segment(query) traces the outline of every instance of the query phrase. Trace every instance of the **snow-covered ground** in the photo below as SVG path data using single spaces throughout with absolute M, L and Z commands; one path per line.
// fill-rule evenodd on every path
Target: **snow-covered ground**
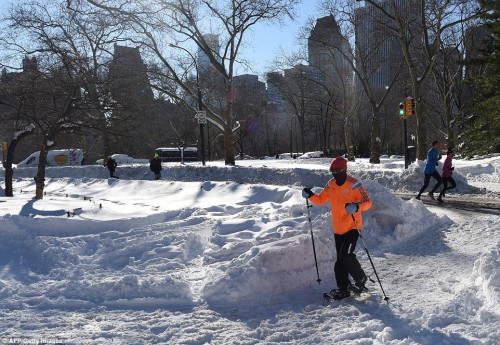
M 48 168 L 44 200 L 33 200 L 35 168 L 15 169 L 14 198 L 0 197 L 0 343 L 133 344 L 497 344 L 500 337 L 500 225 L 498 213 L 478 213 L 426 205 L 414 199 L 404 202 L 394 192 L 416 193 L 423 181 L 421 161 L 405 171 L 401 160 L 385 158 L 379 166 L 361 159 L 349 164 L 350 173 L 362 180 L 373 201 L 373 207 L 364 214 L 364 238 L 390 303 L 351 299 L 324 306 L 321 295 L 335 286 L 333 274 L 334 243 L 328 206 L 312 208 L 312 223 L 321 281 L 318 285 L 306 206 L 300 192 L 303 186 L 322 188 L 329 178 L 329 159 L 305 160 L 260 160 L 238 161 L 235 167 L 226 167 L 220 162 L 180 164 L 163 163 L 162 180 L 155 181 L 147 165 L 123 165 L 116 168 L 121 180 L 109 179 L 107 170 L 100 166 Z M 471 160 L 454 160 L 457 190 L 446 195 L 450 200 L 457 194 L 500 202 L 500 154 Z M 359 241 L 357 255 L 366 271 L 374 276 L 363 246 Z M 370 289 L 382 295 L 378 283 L 370 283 Z M 0 168 L 0 182 L 3 187 L 3 172 Z

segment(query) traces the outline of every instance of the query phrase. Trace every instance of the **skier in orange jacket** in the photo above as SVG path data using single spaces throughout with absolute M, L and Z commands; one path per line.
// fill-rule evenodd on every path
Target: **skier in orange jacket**
M 315 194 L 308 188 L 304 188 L 302 192 L 303 197 L 318 205 L 323 205 L 327 202 L 330 202 L 334 236 L 336 245 L 337 259 L 334 268 L 337 285 L 337 289 L 332 290 L 331 294 L 333 299 L 342 299 L 350 296 L 350 291 L 359 293 L 367 290 L 365 286 L 367 277 L 354 253 L 359 234 L 357 227 L 362 230 L 362 218 L 361 211 L 366 211 L 371 207 L 372 203 L 364 187 L 357 184 L 358 180 L 351 176 L 347 175 L 347 160 L 341 157 L 337 157 L 332 162 L 330 167 L 333 177 L 319 194 Z M 354 279 L 354 286 L 350 282 L 349 275 Z

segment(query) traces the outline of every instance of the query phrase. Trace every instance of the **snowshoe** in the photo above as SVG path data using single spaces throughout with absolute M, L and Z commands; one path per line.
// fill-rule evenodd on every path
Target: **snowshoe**
M 328 293 L 324 293 L 323 296 L 326 299 L 337 300 L 341 300 L 350 297 L 351 295 L 350 291 L 348 290 L 333 289 Z

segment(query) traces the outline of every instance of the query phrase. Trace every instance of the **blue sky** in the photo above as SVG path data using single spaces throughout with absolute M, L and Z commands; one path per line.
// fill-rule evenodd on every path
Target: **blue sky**
M 296 10 L 297 15 L 295 21 L 287 20 L 283 25 L 273 24 L 267 24 L 259 23 L 252 28 L 244 39 L 245 45 L 241 53 L 244 58 L 252 64 L 252 70 L 241 69 L 237 74 L 249 73 L 262 75 L 268 71 L 273 59 L 278 53 L 280 49 L 287 51 L 295 51 L 299 49 L 298 34 L 301 27 L 306 23 L 308 18 L 312 16 L 315 17 L 319 16 L 315 10 L 316 6 L 316 0 L 304 0 L 298 6 Z M 4 12 L 8 5 L 15 2 L 15 0 L 0 0 L 0 12 Z
M 300 44 L 304 44 L 306 42 L 299 42 L 297 37 L 300 29 L 307 21 L 309 17 L 319 17 L 315 8 L 316 0 L 303 0 L 296 10 L 296 19 L 293 21 L 289 20 L 280 26 L 277 24 L 256 24 L 249 33 L 245 40 L 245 47 L 243 51 L 243 55 L 247 60 L 252 61 L 255 67 L 253 74 L 261 74 L 265 73 L 280 49 L 287 51 L 295 51 L 299 49 Z M 249 70 L 247 73 L 253 73 Z

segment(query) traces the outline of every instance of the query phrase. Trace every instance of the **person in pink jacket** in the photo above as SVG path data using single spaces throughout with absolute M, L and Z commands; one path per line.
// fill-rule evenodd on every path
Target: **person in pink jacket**
M 441 198 L 445 196 L 445 192 L 456 187 L 456 183 L 452 176 L 452 173 L 454 169 L 452 165 L 452 159 L 454 155 L 453 148 L 449 147 L 447 151 L 447 156 L 444 162 L 441 174 L 443 184 L 443 188 L 437 200 L 440 202 L 444 202 Z M 447 185 L 450 184 L 450 186 Z

